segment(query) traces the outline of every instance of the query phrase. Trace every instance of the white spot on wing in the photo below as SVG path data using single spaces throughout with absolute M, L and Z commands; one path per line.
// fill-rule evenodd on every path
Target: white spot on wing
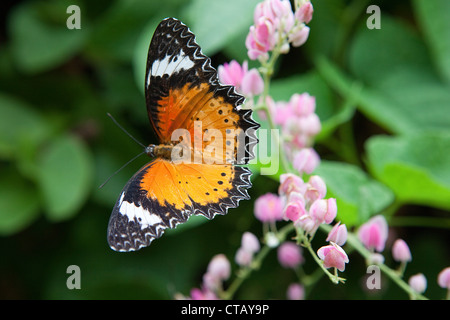
M 159 225 L 163 223 L 162 219 L 158 215 L 150 213 L 147 209 L 146 211 L 142 206 L 137 206 L 133 203 L 128 202 L 123 200 L 120 205 L 119 211 L 122 215 L 126 215 L 130 221 L 136 219 L 140 223 L 141 229 L 145 229 L 149 226 Z M 121 200 L 121 202 L 123 198 L 123 194 Z
M 165 56 L 163 60 L 155 60 L 152 65 L 150 74 L 153 76 L 162 76 L 165 74 L 170 75 L 174 73 L 178 72 L 182 70 L 188 70 L 194 66 L 194 62 L 185 54 L 183 50 L 180 50 L 180 53 L 176 56 Z M 151 84 L 150 83 L 150 75 L 147 81 L 147 85 Z

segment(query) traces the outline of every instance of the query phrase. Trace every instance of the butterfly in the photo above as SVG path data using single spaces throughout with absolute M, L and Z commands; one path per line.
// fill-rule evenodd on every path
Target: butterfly
M 145 165 L 128 181 L 117 200 L 109 220 L 107 236 L 109 245 L 113 250 L 123 252 L 139 250 L 161 236 L 167 228 L 175 228 L 178 224 L 186 222 L 191 215 L 202 215 L 211 220 L 216 215 L 225 215 L 229 208 L 236 208 L 241 200 L 250 198 L 247 191 L 252 185 L 250 180 L 251 172 L 245 165 L 254 157 L 253 149 L 257 142 L 256 131 L 260 126 L 252 118 L 252 111 L 241 109 L 244 98 L 235 91 L 234 87 L 220 84 L 218 79 L 217 72 L 211 65 L 210 59 L 202 53 L 194 35 L 185 24 L 174 18 L 166 18 L 157 26 L 149 46 L 145 80 L 145 91 L 147 110 L 150 122 L 160 143 L 152 144 L 145 148 L 145 152 L 153 159 Z

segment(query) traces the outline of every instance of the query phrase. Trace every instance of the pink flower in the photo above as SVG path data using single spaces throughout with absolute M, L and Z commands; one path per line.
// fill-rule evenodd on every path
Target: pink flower
M 314 113 L 312 113 L 308 115 L 303 117 L 300 117 L 297 124 L 300 132 L 309 136 L 314 136 L 318 134 L 321 130 L 321 125 L 319 117 Z
M 275 123 L 275 124 L 283 126 L 289 118 L 291 118 L 294 116 L 292 110 L 287 102 L 281 101 L 276 102 L 270 97 L 269 96 L 266 102 L 268 106 Z
M 251 263 L 253 259 L 253 253 L 244 249 L 245 248 L 240 247 L 237 251 L 236 253 L 235 260 L 236 263 L 241 266 L 250 266 Z
M 392 254 L 395 261 L 402 262 L 408 262 L 412 260 L 411 253 L 409 248 L 405 241 L 401 239 L 397 239 L 394 243 L 392 249 Z
M 299 22 L 304 23 L 308 23 L 311 21 L 313 13 L 313 7 L 311 3 L 311 2 L 308 1 L 303 4 L 297 9 L 295 13 L 295 17 Z
M 331 245 L 324 246 L 320 248 L 317 252 L 320 259 L 323 260 L 323 264 L 325 268 L 329 268 L 334 267 L 341 271 L 345 271 L 345 263 L 348 263 L 349 261 L 348 257 L 344 250 L 338 245 L 332 242 L 331 241 Z
M 294 283 L 290 284 L 287 290 L 287 298 L 290 300 L 303 300 L 305 295 L 304 288 L 301 284 L 297 283 Z
M 251 60 L 255 60 L 260 58 L 264 59 L 268 59 L 268 52 L 274 49 L 276 41 L 276 36 L 274 27 L 272 22 L 268 18 L 261 17 L 255 24 L 250 27 L 250 30 L 245 43 L 248 50 L 248 55 Z
M 314 96 L 310 96 L 308 93 L 298 94 L 296 93 L 291 96 L 289 103 L 291 108 L 295 115 L 300 116 L 307 116 L 315 112 L 316 105 Z
M 345 224 L 341 225 L 340 226 L 340 222 L 338 222 L 330 231 L 326 240 L 327 241 L 331 241 L 335 243 L 340 246 L 341 246 L 346 243 L 347 237 L 347 229 Z
M 293 221 L 297 220 L 302 216 L 306 214 L 306 210 L 303 203 L 299 202 L 290 202 L 286 205 L 284 215 L 286 219 Z
M 321 177 L 316 175 L 314 175 L 309 178 L 307 185 L 307 189 L 305 193 L 305 199 L 310 203 L 314 202 L 316 200 L 324 198 L 327 192 L 326 184 L 325 183 Z
M 259 242 L 257 238 L 253 233 L 249 232 L 244 232 L 241 242 L 241 247 L 245 250 L 249 252 L 254 253 L 258 252 L 260 250 L 260 246 Z
M 258 95 L 262 93 L 264 88 L 264 82 L 261 76 L 257 70 L 257 69 L 253 68 L 245 74 L 242 80 L 241 89 L 242 94 L 246 96 L 253 96 Z
M 207 270 L 203 277 L 203 281 L 204 287 L 208 289 L 213 291 L 220 287 L 221 282 L 229 278 L 231 271 L 231 267 L 229 262 L 225 255 L 221 254 L 217 254 L 219 255 L 214 256 L 208 265 Z
M 231 85 L 235 87 L 238 92 L 246 96 L 253 96 L 261 94 L 264 88 L 264 83 L 262 78 L 256 68 L 252 68 L 251 70 L 248 70 L 248 64 L 245 60 L 241 67 L 237 61 L 233 60 L 229 63 L 225 63 L 218 67 L 218 74 L 220 82 L 227 85 Z
M 445 288 L 450 289 L 450 267 L 447 267 L 440 272 L 438 276 L 438 283 L 441 288 Z
M 210 291 L 207 289 L 203 288 L 203 290 L 197 288 L 193 288 L 190 293 L 190 296 L 192 300 L 216 300 L 218 299 L 216 295 L 211 291 Z
M 279 31 L 284 31 L 288 32 L 294 24 L 295 20 L 294 14 L 292 10 L 290 2 L 286 0 L 268 0 L 261 2 L 256 6 L 254 14 L 254 21 L 256 25 L 260 18 L 264 18 L 269 19 L 273 24 L 277 30 L 281 28 L 283 29 Z
M 249 232 L 245 232 L 242 237 L 241 243 L 241 247 L 236 252 L 235 260 L 238 265 L 245 266 L 249 266 L 253 259 L 253 254 L 260 250 L 260 245 L 258 240 L 255 235 Z
M 285 242 L 281 245 L 280 245 L 277 251 L 278 259 L 281 265 L 286 268 L 295 268 L 299 265 L 304 261 L 301 248 L 299 246 L 292 242 Z
M 294 155 L 293 164 L 294 168 L 299 171 L 300 175 L 304 172 L 308 174 L 311 174 L 319 164 L 320 162 L 320 158 L 319 156 L 313 148 L 303 148 L 298 152 Z
M 207 273 L 220 280 L 225 280 L 229 278 L 230 276 L 231 268 L 230 264 L 228 260 L 224 254 L 216 254 L 212 259 L 208 265 L 207 269 Z
M 311 29 L 307 26 L 298 26 L 294 28 L 293 27 L 292 32 L 289 36 L 289 42 L 291 42 L 294 47 L 299 47 L 303 45 L 307 40 L 309 36 L 310 30 Z
M 316 219 L 311 217 L 309 214 L 305 214 L 298 219 L 294 222 L 294 226 L 300 228 L 311 235 L 315 233 L 321 223 L 316 220 Z
M 412 289 L 418 293 L 422 293 L 426 290 L 427 286 L 427 281 L 425 277 L 422 273 L 417 273 L 419 274 L 414 275 L 409 278 L 408 283 Z
M 306 190 L 306 185 L 303 180 L 299 176 L 289 173 L 285 174 L 280 175 L 280 184 L 279 189 L 278 191 L 280 195 L 287 195 L 294 191 L 300 193 L 300 194 L 304 194 Z
M 241 66 L 237 61 L 233 60 L 229 63 L 225 63 L 218 67 L 218 74 L 220 82 L 224 84 L 229 85 L 235 86 L 238 91 L 239 91 L 243 79 L 245 75 L 248 71 L 248 64 L 245 60 Z
M 320 199 L 315 201 L 311 206 L 309 210 L 309 213 L 312 218 L 316 220 L 320 223 L 324 223 L 328 224 L 332 222 L 335 218 L 337 214 L 337 210 L 336 199 L 332 198 L 327 199 Z
M 283 206 L 282 201 L 277 195 L 270 193 L 261 196 L 255 201 L 254 208 L 254 214 L 256 218 L 262 222 L 274 222 L 280 220 L 282 220 L 283 216 Z
M 366 248 L 373 250 L 374 249 L 379 252 L 383 252 L 388 235 L 388 226 L 384 216 L 378 215 L 373 217 L 367 222 L 361 226 L 358 232 L 358 236 L 360 240 Z

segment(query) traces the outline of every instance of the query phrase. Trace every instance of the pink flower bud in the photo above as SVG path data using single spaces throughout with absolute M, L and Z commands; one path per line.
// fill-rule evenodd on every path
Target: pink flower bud
M 379 252 L 383 252 L 388 235 L 388 226 L 385 218 L 381 214 L 373 217 L 367 222 L 361 226 L 358 232 L 358 236 L 360 240 L 366 248 L 373 250 L 374 249 Z
M 258 95 L 262 93 L 264 88 L 264 83 L 262 78 L 257 70 L 258 69 L 253 68 L 245 74 L 242 80 L 241 91 L 243 95 L 248 96 L 253 96 Z
M 236 253 L 235 260 L 236 263 L 241 266 L 249 266 L 251 263 L 253 259 L 253 253 L 249 251 L 244 249 L 245 248 L 240 247 L 237 251 Z
M 290 284 L 287 290 L 287 298 L 290 300 L 303 300 L 305 295 L 304 288 L 301 284 L 297 283 L 294 283 Z
M 270 193 L 261 196 L 255 201 L 254 208 L 254 214 L 256 218 L 262 222 L 274 222 L 283 219 L 283 206 L 282 201 L 277 195 Z
M 260 249 L 260 244 L 257 238 L 253 233 L 249 232 L 244 232 L 241 242 L 241 247 L 245 250 L 253 254 L 254 253 L 258 252 Z
M 320 222 L 313 218 L 308 214 L 302 215 L 299 219 L 294 222 L 294 226 L 300 228 L 306 232 L 310 234 L 314 234 L 320 225 Z
M 274 48 L 276 41 L 276 36 L 274 27 L 272 22 L 268 18 L 261 17 L 256 24 L 251 26 L 249 33 L 246 39 L 246 46 L 248 50 L 248 55 L 250 59 L 255 60 L 259 58 L 265 59 L 269 58 L 267 52 L 272 50 Z
M 293 221 L 297 220 L 302 216 L 306 214 L 306 210 L 303 203 L 299 202 L 290 202 L 286 205 L 284 215 L 286 219 Z
M 303 45 L 307 40 L 309 36 L 310 28 L 307 26 L 299 25 L 301 26 L 293 27 L 292 32 L 289 36 L 289 40 L 292 44 L 295 47 L 299 47 Z
M 312 203 L 316 200 L 324 198 L 327 192 L 327 190 L 326 185 L 324 181 L 321 177 L 317 175 L 314 175 L 309 178 L 307 185 L 307 189 L 305 193 L 305 198 L 308 203 Z
M 294 191 L 299 193 L 304 194 L 306 190 L 306 185 L 303 180 L 299 176 L 289 173 L 287 174 L 282 174 L 280 177 L 280 184 L 279 189 L 278 191 L 280 195 L 287 195 Z
M 422 273 L 417 273 L 419 274 L 414 275 L 409 278 L 408 283 L 412 289 L 418 293 L 422 293 L 426 290 L 427 286 L 427 281 L 425 277 Z
M 337 210 L 336 199 L 332 198 L 328 199 L 320 199 L 315 201 L 311 206 L 309 210 L 309 213 L 312 218 L 317 220 L 320 223 L 324 223 L 328 224 L 332 222 L 335 218 L 337 214 Z
M 334 267 L 341 271 L 345 271 L 345 263 L 348 263 L 349 261 L 348 257 L 344 250 L 338 245 L 332 242 L 331 241 L 331 245 L 324 246 L 318 249 L 317 253 L 320 259 L 323 260 L 323 264 L 325 268 L 329 268 Z
M 192 300 L 216 300 L 218 299 L 216 295 L 208 289 L 204 288 L 201 290 L 197 288 L 193 288 L 190 293 L 190 296 Z
M 220 280 L 225 280 L 229 278 L 230 277 L 231 269 L 230 263 L 224 254 L 217 254 L 219 255 L 214 256 L 210 262 L 207 269 L 207 273 L 213 277 Z
M 278 257 L 278 259 L 281 265 L 286 268 L 295 268 L 304 261 L 301 248 L 299 246 L 292 242 L 285 242 L 281 245 L 280 245 L 277 251 Z
M 440 272 L 438 276 L 438 283 L 441 288 L 445 288 L 450 289 L 450 267 L 447 267 Z
M 311 21 L 313 13 L 313 7 L 311 3 L 312 2 L 307 2 L 303 4 L 296 10 L 295 14 L 295 18 L 300 22 L 303 23 L 308 23 Z
M 233 60 L 229 63 L 225 63 L 218 67 L 218 74 L 220 82 L 227 85 L 231 85 L 236 87 L 236 90 L 240 91 L 240 87 L 243 79 L 248 70 L 248 64 L 246 60 L 241 66 L 237 61 Z
M 319 164 L 320 162 L 320 158 L 313 148 L 304 148 L 297 153 L 296 153 L 294 157 L 293 164 L 294 168 L 300 172 L 298 173 L 302 173 L 304 172 L 308 174 L 311 174 Z
M 347 237 L 347 229 L 345 224 L 341 225 L 340 226 L 340 222 L 338 222 L 330 231 L 326 240 L 327 241 L 331 241 L 341 246 L 346 243 Z
M 314 96 L 310 96 L 309 93 L 297 94 L 297 93 L 292 95 L 289 101 L 290 108 L 292 109 L 295 115 L 300 116 L 307 116 L 315 112 L 316 105 L 315 98 Z
M 402 262 L 408 262 L 412 260 L 411 253 L 409 248 L 405 241 L 401 239 L 397 239 L 394 243 L 392 249 L 392 254 L 395 261 Z
M 309 136 L 314 136 L 318 134 L 321 130 L 321 123 L 319 118 L 317 114 L 316 113 L 312 113 L 304 117 L 301 117 L 298 122 L 299 127 L 302 129 L 302 132 Z

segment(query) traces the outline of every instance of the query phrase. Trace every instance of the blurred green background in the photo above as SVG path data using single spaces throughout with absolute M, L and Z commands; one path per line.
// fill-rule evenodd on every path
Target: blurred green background
M 147 160 L 144 156 L 133 162 L 110 180 L 102 189 L 97 189 L 109 176 L 142 150 L 105 116 L 108 111 L 143 144 L 156 143 L 146 113 L 143 89 L 147 49 L 155 27 L 165 17 L 172 16 L 182 20 L 197 36 L 197 41 L 216 66 L 232 59 L 248 60 L 244 43 L 257 0 L 166 0 L 66 1 L 2 1 L 0 36 L 0 299 L 168 299 L 178 292 L 188 295 L 191 287 L 198 287 L 211 257 L 221 252 L 233 260 L 243 232 L 250 231 L 261 236 L 261 224 L 253 218 L 253 200 L 263 193 L 277 191 L 277 179 L 259 175 L 256 165 L 250 201 L 243 201 L 239 208 L 206 223 L 200 218 L 169 232 L 147 248 L 135 253 L 124 254 L 113 252 L 106 243 L 106 230 L 110 213 L 118 195 L 127 181 Z M 441 299 L 445 294 L 436 284 L 437 273 L 449 265 L 450 147 L 450 0 L 372 1 L 312 0 L 315 9 L 309 41 L 302 47 L 293 49 L 279 63 L 271 91 L 274 99 L 287 100 L 294 93 L 308 92 L 316 97 L 323 130 L 317 141 L 317 149 L 324 160 L 317 172 L 325 178 L 330 194 L 338 200 L 338 219 L 351 226 L 357 226 L 373 214 L 386 213 L 393 230 L 392 240 L 401 236 L 410 246 L 413 257 L 405 276 L 421 272 L 428 278 L 427 297 Z M 364 287 L 365 264 L 360 256 L 353 254 L 343 276 L 348 279 L 346 285 L 334 286 L 324 277 L 307 295 L 313 299 L 408 298 L 395 285 L 386 280 L 379 292 L 367 292 Z M 237 293 L 237 299 L 284 299 L 287 286 L 297 280 L 294 273 L 279 266 L 275 250 L 269 254 L 260 270 L 252 274 Z M 81 8 L 81 29 L 68 30 L 66 8 L 73 3 Z M 381 29 L 368 30 L 366 9 L 372 3 L 381 8 Z M 68 290 L 66 268 L 77 264 L 81 270 L 81 290 Z M 305 271 L 312 272 L 317 266 L 307 261 Z M 386 264 L 394 266 L 387 247 Z

